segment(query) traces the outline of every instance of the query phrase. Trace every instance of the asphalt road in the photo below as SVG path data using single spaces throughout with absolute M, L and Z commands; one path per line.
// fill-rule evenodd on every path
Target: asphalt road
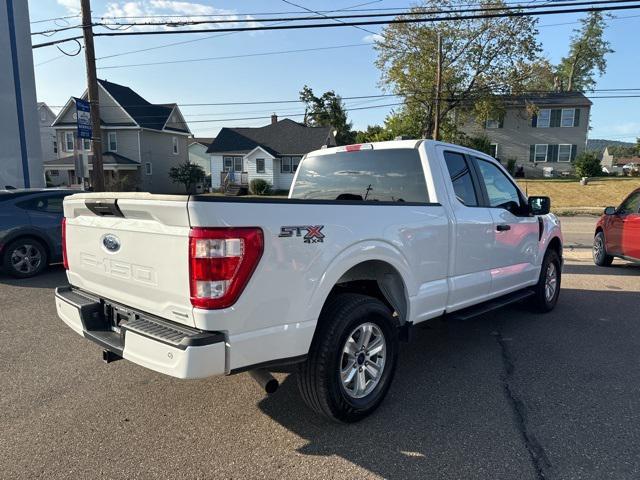
M 584 260 L 569 260 L 566 266 L 560 301 L 554 313 L 537 315 L 519 305 L 465 322 L 435 320 L 416 331 L 416 338 L 401 351 L 398 372 L 389 396 L 375 415 L 355 426 L 334 425 L 316 417 L 302 404 L 293 376 L 280 375 L 284 383 L 276 394 L 266 398 L 247 374 L 196 381 L 178 381 L 123 361 L 103 365 L 100 348 L 72 332 L 55 315 L 51 289 L 66 280 L 60 268 L 27 282 L 0 277 L 0 478 L 246 478 L 537 479 L 636 479 L 640 477 L 640 327 L 640 267 L 617 262 L 609 269 L 594 268 L 585 251 Z
M 573 216 L 571 217 L 561 217 L 562 230 L 564 238 L 565 246 L 569 248 L 592 248 L 593 240 L 595 230 L 595 226 L 599 217 L 591 216 Z

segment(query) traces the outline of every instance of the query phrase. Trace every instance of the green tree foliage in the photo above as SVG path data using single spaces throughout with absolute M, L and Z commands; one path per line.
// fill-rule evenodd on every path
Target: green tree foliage
M 257 178 L 251 180 L 249 186 L 250 192 L 255 195 L 261 196 L 270 194 L 272 189 L 271 184 L 263 179 Z
M 602 169 L 599 156 L 596 152 L 590 151 L 585 151 L 577 155 L 574 161 L 574 167 L 578 177 L 593 177 L 602 175 Z
M 383 39 L 375 44 L 378 55 L 376 64 L 381 71 L 381 84 L 387 89 L 403 97 L 405 103 L 402 113 L 411 118 L 413 123 L 420 126 L 422 135 L 431 135 L 433 129 L 436 85 L 437 36 L 441 34 L 443 55 L 442 62 L 442 97 L 440 119 L 441 125 L 453 123 L 450 113 L 459 107 L 471 108 L 478 99 L 489 98 L 498 93 L 511 91 L 513 85 L 522 85 L 531 70 L 528 66 L 538 59 L 540 48 L 536 38 L 537 32 L 536 21 L 532 16 L 458 20 L 428 23 L 391 24 L 383 30 Z M 453 9 L 466 6 L 466 0 L 428 0 L 413 8 L 413 12 L 427 12 L 431 9 Z M 504 6 L 504 1 L 491 2 L 491 6 Z
M 605 15 L 601 12 L 590 12 L 586 18 L 580 20 L 581 27 L 575 30 L 571 41 L 568 55 L 562 59 L 556 71 L 561 82 L 561 89 L 568 91 L 584 91 L 595 87 L 595 76 L 604 74 L 606 70 L 606 55 L 613 52 L 608 41 L 604 40 L 604 31 L 606 26 Z
M 348 116 L 341 98 L 333 91 L 328 91 L 317 97 L 311 88 L 305 85 L 300 92 L 300 99 L 305 105 L 305 118 L 304 123 L 308 126 L 328 126 L 333 127 L 336 131 L 336 141 L 338 145 L 350 144 L 355 142 L 355 132 L 352 131 L 352 123 L 348 121 Z
M 179 164 L 175 167 L 171 167 L 169 171 L 169 176 L 173 183 L 180 183 L 184 185 L 187 193 L 193 193 L 196 184 L 204 180 L 206 173 L 204 169 L 200 165 L 187 161 L 187 162 Z
M 607 148 L 608 152 L 615 158 L 622 157 L 629 157 L 633 156 L 638 155 L 640 150 L 638 145 L 629 146 L 619 145 L 609 145 Z
M 459 144 L 478 151 L 488 154 L 490 154 L 491 147 L 491 143 L 487 136 L 481 136 L 473 137 L 463 136 L 456 142 Z

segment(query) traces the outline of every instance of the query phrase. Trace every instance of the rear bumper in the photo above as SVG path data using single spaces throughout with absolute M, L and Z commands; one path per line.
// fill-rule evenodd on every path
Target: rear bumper
M 200 378 L 227 373 L 225 338 L 224 333 L 203 331 L 181 325 L 147 314 L 116 305 L 72 287 L 58 287 L 55 292 L 57 313 L 62 320 L 77 333 L 93 341 L 112 353 L 152 370 L 178 378 Z M 110 309 L 115 306 L 128 316 L 116 329 L 112 326 Z

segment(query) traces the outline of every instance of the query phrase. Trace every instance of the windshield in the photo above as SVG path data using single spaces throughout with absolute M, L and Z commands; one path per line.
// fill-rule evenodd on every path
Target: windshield
M 417 149 L 384 149 L 382 150 L 364 150 L 306 157 L 301 164 L 291 198 L 306 199 L 369 201 L 400 202 L 412 202 L 425 203 L 429 201 L 425 179 Z

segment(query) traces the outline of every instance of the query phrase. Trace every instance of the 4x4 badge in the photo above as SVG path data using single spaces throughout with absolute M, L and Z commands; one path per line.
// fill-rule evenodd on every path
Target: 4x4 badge
M 325 237 L 325 235 L 321 232 L 325 225 L 306 225 L 304 226 L 282 226 L 280 232 L 279 237 L 285 238 L 294 237 L 292 236 L 301 237 L 302 235 L 304 243 L 322 243 Z M 303 235 L 306 230 L 306 233 Z

